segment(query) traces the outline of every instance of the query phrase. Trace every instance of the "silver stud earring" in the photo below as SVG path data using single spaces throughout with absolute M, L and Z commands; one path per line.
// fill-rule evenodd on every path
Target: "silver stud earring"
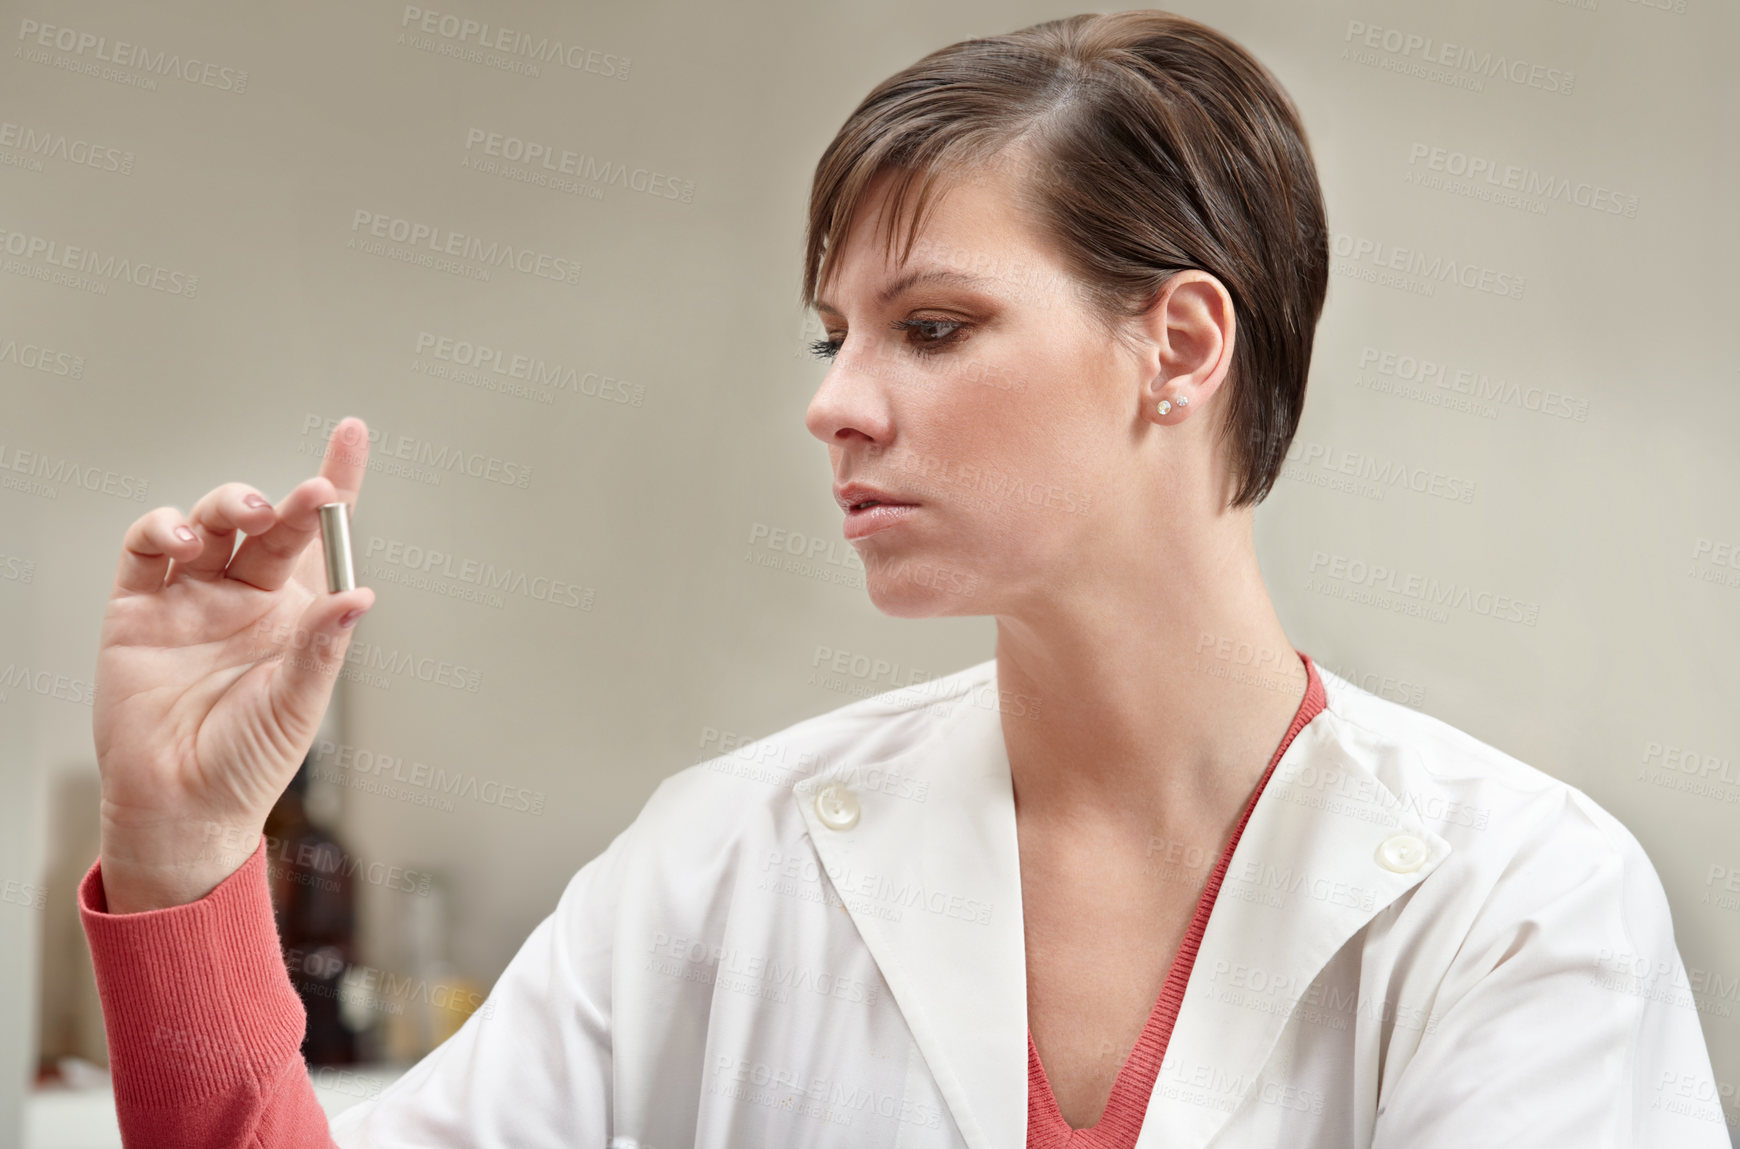
M 1168 400 L 1162 399 L 1157 405 L 1157 411 L 1159 415 L 1163 416 L 1169 413 L 1172 405 Z
M 1189 402 L 1188 396 L 1184 395 L 1180 395 L 1176 401 L 1176 405 L 1182 408 L 1188 406 Z

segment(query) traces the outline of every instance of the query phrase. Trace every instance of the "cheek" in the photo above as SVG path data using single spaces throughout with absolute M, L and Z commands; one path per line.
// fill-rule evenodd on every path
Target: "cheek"
M 927 492 L 946 500 L 977 485 L 978 476 L 1005 464 L 1015 435 L 1027 426 L 1018 413 L 993 390 L 956 377 L 936 379 L 921 396 L 908 403 L 898 419 L 900 432 L 892 448 L 884 452 L 872 451 L 882 474 L 892 482 L 904 481 L 909 489 Z
M 933 376 L 927 392 L 906 411 L 902 469 L 944 499 L 954 496 L 974 517 L 998 521 L 1009 515 L 1082 508 L 1093 475 L 1106 467 L 1122 433 L 1119 419 L 1128 416 L 1113 409 L 1104 349 L 1066 332 L 1039 334 L 1037 325 L 1028 339 L 987 341 L 979 354 L 970 354 Z
M 1088 485 L 1077 458 L 1084 452 L 1091 454 L 1091 445 L 1048 433 L 1038 424 L 1013 430 L 998 440 L 994 449 L 979 456 L 977 472 L 965 475 L 958 490 L 964 510 L 1017 550 L 1039 554 L 1066 545 L 1089 527 L 1087 516 L 1095 501 L 1087 495 Z
M 940 384 L 927 406 L 927 440 L 948 444 L 964 459 L 1008 458 L 1012 463 L 1005 469 L 1019 469 L 1013 460 L 1042 457 L 1051 450 L 1049 429 L 1070 416 L 1068 398 L 1057 384 L 1031 371 L 1022 371 L 1002 360 L 966 364 Z

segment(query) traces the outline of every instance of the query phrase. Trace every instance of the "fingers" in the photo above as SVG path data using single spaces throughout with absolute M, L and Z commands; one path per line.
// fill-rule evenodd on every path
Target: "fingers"
M 203 546 L 199 553 L 187 558 L 177 556 L 169 574 L 163 580 L 166 585 L 181 577 L 212 578 L 221 577 L 231 558 L 238 529 L 253 533 L 266 530 L 277 517 L 271 503 L 253 487 L 236 481 L 215 488 L 200 499 L 188 516 L 188 524 L 198 535 Z
M 116 576 L 116 592 L 151 593 L 161 589 L 172 559 L 179 557 L 190 559 L 202 552 L 204 545 L 198 533 L 189 526 L 180 512 L 171 505 L 153 509 L 133 522 L 125 533 Z
M 347 417 L 338 421 L 330 435 L 318 478 L 330 484 L 335 494 L 325 501 L 342 501 L 348 504 L 351 516 L 355 513 L 369 453 L 367 425 L 358 417 Z M 312 548 L 306 551 L 296 566 L 294 576 L 312 593 L 325 594 L 324 548 Z
M 266 590 L 280 589 L 295 572 L 309 541 L 319 532 L 318 506 L 343 500 L 355 511 L 369 454 L 366 422 L 356 417 L 345 417 L 333 428 L 318 476 L 299 485 L 276 509 L 255 489 L 243 483 L 227 483 L 206 494 L 186 518 L 174 507 L 158 507 L 134 522 L 125 534 L 116 576 L 117 592 L 153 593 L 177 577 L 211 578 L 225 575 Z M 235 547 L 236 530 L 246 532 L 241 547 Z
M 226 576 L 272 592 L 279 589 L 291 578 L 306 547 L 320 533 L 318 507 L 324 503 L 340 501 L 330 482 L 322 476 L 316 476 L 298 485 L 275 510 L 275 523 L 257 533 L 250 533 L 229 560 Z
M 330 436 L 319 475 L 329 480 L 337 492 L 337 500 L 346 502 L 354 516 L 369 456 L 369 444 L 366 424 L 362 419 L 352 416 L 340 420 Z
M 307 735 L 318 725 L 326 709 L 357 622 L 374 602 L 374 590 L 361 586 L 355 590 L 315 597 L 302 615 L 270 685 L 272 713 L 284 716 L 286 732 L 297 738 Z M 341 625 L 348 615 L 351 625 Z

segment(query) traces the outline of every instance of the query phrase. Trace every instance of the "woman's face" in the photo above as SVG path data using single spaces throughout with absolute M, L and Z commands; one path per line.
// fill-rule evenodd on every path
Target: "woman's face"
M 819 290 L 818 313 L 835 351 L 830 369 L 807 410 L 806 425 L 829 449 L 835 487 L 858 482 L 880 489 L 907 509 L 846 511 L 845 532 L 865 564 L 869 596 L 880 611 L 902 617 L 1023 613 L 1057 607 L 1060 596 L 1092 593 L 1144 530 L 1160 484 L 1142 404 L 1156 369 L 1095 327 L 1071 279 L 1010 195 L 1009 176 L 987 171 L 956 182 L 937 200 L 904 268 L 883 255 L 879 231 L 890 172 L 878 178 L 849 232 L 834 281 Z M 949 276 L 902 284 L 933 271 Z

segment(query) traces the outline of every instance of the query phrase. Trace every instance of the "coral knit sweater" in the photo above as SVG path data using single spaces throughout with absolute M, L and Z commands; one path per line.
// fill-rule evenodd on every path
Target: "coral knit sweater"
M 129 1149 L 193 1149 L 204 1146 L 247 1146 L 251 1149 L 307 1149 L 335 1145 L 300 1052 L 306 1015 L 284 967 L 266 879 L 264 838 L 247 862 L 204 897 L 194 903 L 125 915 L 108 914 L 99 863 L 94 864 L 78 886 L 79 914 L 91 951 L 105 1021 L 120 1131 Z M 1106 1108 L 1095 1126 L 1073 1131 L 1061 1116 L 1029 1033 L 1029 1149 L 1129 1149 L 1135 1142 L 1210 911 L 1252 806 L 1289 742 L 1324 705 L 1324 689 L 1310 659 L 1301 653 L 1309 678 L 1303 702 L 1250 800 L 1198 903 L 1193 920 L 1141 1036 L 1117 1077 Z

